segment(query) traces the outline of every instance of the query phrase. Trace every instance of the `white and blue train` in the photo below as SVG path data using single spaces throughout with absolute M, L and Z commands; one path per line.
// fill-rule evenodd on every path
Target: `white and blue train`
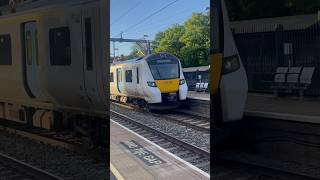
M 151 109 L 166 109 L 176 107 L 182 102 L 186 100 L 188 88 L 184 77 L 180 61 L 176 57 L 166 53 L 155 53 L 157 54 L 152 54 L 145 57 L 119 62 L 111 64 L 110 71 L 110 99 L 121 102 L 132 103 Z

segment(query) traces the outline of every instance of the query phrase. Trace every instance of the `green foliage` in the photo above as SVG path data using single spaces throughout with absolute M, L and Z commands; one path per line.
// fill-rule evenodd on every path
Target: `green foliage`
M 132 50 L 131 52 L 127 57 L 127 59 L 132 59 L 140 57 L 145 56 L 146 53 L 147 55 L 147 45 L 142 43 L 138 44 L 134 44 L 131 48 Z
M 177 24 L 163 32 L 158 33 L 154 42 L 154 47 L 155 45 L 154 52 L 166 52 L 174 55 L 179 57 L 181 49 L 182 48 L 186 45 L 184 43 L 180 41 L 181 38 L 185 32 L 185 27 Z
M 320 10 L 320 0 L 226 0 L 226 6 L 227 4 L 230 20 L 240 20 L 249 19 L 262 18 L 271 17 L 288 16 L 301 14 L 305 14 L 316 13 L 319 8 Z
M 129 59 L 134 59 L 140 57 L 137 50 L 133 50 L 127 57 L 126 59 L 131 60 Z
M 174 25 L 168 29 L 163 32 L 159 32 L 156 36 L 155 40 L 152 45 L 154 52 L 165 52 L 170 53 L 178 57 L 181 61 L 183 67 L 188 67 L 197 66 L 208 65 L 208 52 L 210 44 L 210 25 L 209 12 L 204 13 L 193 13 L 192 17 L 186 21 L 183 25 Z

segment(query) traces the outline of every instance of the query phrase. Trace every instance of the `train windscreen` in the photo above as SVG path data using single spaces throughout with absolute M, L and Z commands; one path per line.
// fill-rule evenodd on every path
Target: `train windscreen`
M 177 60 L 173 59 L 159 59 L 149 62 L 149 66 L 152 74 L 155 80 L 162 80 L 171 79 L 175 79 L 179 78 L 179 64 Z

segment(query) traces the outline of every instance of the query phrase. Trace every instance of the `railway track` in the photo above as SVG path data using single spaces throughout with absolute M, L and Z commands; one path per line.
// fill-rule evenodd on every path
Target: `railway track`
M 81 140 L 70 132 L 66 131 L 52 131 L 35 128 L 29 128 L 22 124 L 1 120 L 0 123 L 0 131 L 5 136 L 2 136 L 3 142 L 5 148 L 0 151 L 5 154 L 10 154 L 10 156 L 14 157 L 26 163 L 48 171 L 53 172 L 61 177 L 68 179 L 79 179 L 80 177 L 92 179 L 105 177 L 107 173 L 105 170 L 107 163 L 105 160 L 107 157 L 106 149 L 98 148 L 89 149 Z M 10 142 L 17 141 L 17 145 L 8 145 L 8 139 Z M 39 145 L 39 149 L 31 145 Z M 61 165 L 62 166 L 57 166 L 56 162 Z M 1 179 L 9 179 L 7 178 L 0 178 Z M 49 179 L 47 178 L 39 178 L 42 179 Z M 57 159 L 54 159 L 56 155 Z M 26 142 L 24 143 L 23 138 Z M 1 175 L 1 168 L 0 173 Z
M 42 179 L 51 180 L 62 180 L 62 178 L 56 176 L 50 173 L 30 165 L 21 161 L 15 159 L 6 155 L 0 153 L 0 179 L 9 180 L 9 179 L 22 180 L 44 180 Z
M 138 111 L 143 111 L 143 113 L 147 113 L 153 116 L 162 118 L 162 119 L 188 127 L 206 133 L 210 134 L 210 118 L 203 117 L 185 112 L 185 111 L 174 110 L 166 111 L 164 114 L 163 112 L 155 113 L 147 112 L 137 107 L 125 104 L 113 103 L 116 105 L 118 105 L 125 108 L 134 109 Z
M 161 117 L 166 120 L 169 121 L 189 127 L 200 131 L 206 133 L 210 134 L 210 119 L 202 117 L 196 115 L 186 114 L 188 113 L 173 110 L 168 112 L 159 114 L 155 113 L 150 113 L 155 116 Z
M 81 158 L 85 161 L 89 162 L 93 165 L 99 166 L 102 164 L 107 167 L 107 162 L 103 160 L 108 158 L 107 157 L 106 149 L 101 147 L 99 148 L 92 148 L 85 144 L 81 138 L 77 137 L 68 131 L 55 131 L 40 129 L 39 128 L 27 127 L 23 124 L 17 123 L 10 121 L 0 120 L 0 131 L 4 132 L 32 140 L 33 141 L 45 144 L 53 147 L 57 147 L 66 150 L 73 153 L 75 158 Z M 33 164 L 33 161 L 29 161 L 25 163 Z M 7 162 L 2 160 L 0 156 L 0 162 Z M 0 180 L 2 179 L 0 174 Z M 48 179 L 46 178 L 40 178 L 43 179 Z M 0 173 L 1 174 L 1 168 Z
M 111 110 L 110 115 L 111 119 L 123 125 L 153 142 L 164 148 L 179 157 L 192 164 L 202 170 L 209 173 L 210 171 L 210 152 L 195 146 L 187 143 L 182 140 L 176 138 L 139 122 L 125 115 L 119 113 L 115 111 Z

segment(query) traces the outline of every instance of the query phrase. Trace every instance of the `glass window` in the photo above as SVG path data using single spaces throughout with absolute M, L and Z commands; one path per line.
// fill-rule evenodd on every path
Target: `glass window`
M 121 69 L 117 69 L 117 82 L 122 82 L 122 73 Z
M 126 82 L 132 82 L 132 70 L 126 70 L 125 74 Z
M 10 65 L 12 64 L 12 60 L 11 43 L 11 39 L 10 35 L 0 35 L 0 65 Z
M 174 79 L 179 78 L 180 73 L 179 72 L 179 62 L 174 60 L 156 60 L 149 63 L 150 69 L 154 79 L 157 80 Z
M 92 45 L 92 37 L 91 22 L 91 18 L 86 18 L 85 21 L 85 33 L 86 49 L 86 60 L 87 70 L 93 70 L 93 62 Z
M 50 37 L 50 61 L 51 65 L 58 65 L 63 66 L 70 65 L 71 63 L 71 53 L 70 32 L 68 27 L 62 27 L 58 28 L 50 29 L 49 35 Z
M 36 55 L 36 64 L 39 65 L 39 59 L 38 44 L 38 32 L 39 31 L 35 30 L 35 47 L 36 53 L 35 51 Z
M 26 54 L 27 62 L 28 65 L 32 65 L 32 59 L 33 55 L 32 42 L 31 31 L 27 31 L 26 34 L 26 38 L 25 42 L 26 48 L 25 46 L 26 50 Z
M 139 68 L 137 66 L 137 84 L 139 84 Z
M 110 82 L 114 82 L 114 76 L 112 71 L 110 74 Z

